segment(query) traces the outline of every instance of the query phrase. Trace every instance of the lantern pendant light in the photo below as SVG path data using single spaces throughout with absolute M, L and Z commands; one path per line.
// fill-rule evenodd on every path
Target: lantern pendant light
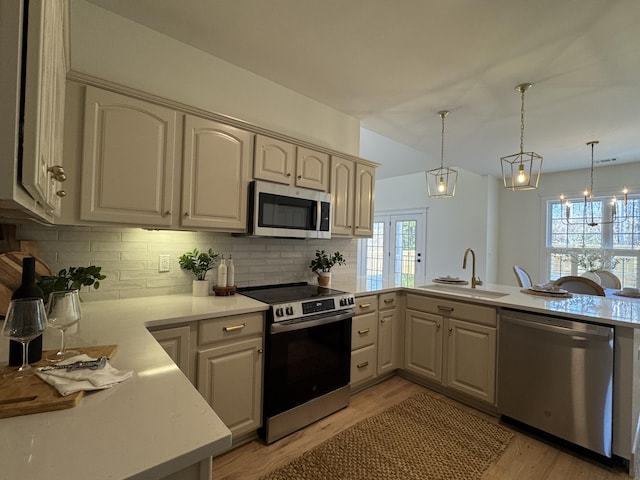
M 518 190 L 529 190 L 537 188 L 540 176 L 543 157 L 534 152 L 524 152 L 524 100 L 525 92 L 533 85 L 529 83 L 523 83 L 514 88 L 521 93 L 521 118 L 520 141 L 520 152 L 509 156 L 501 157 L 502 175 L 505 188 L 513 191 Z
M 442 120 L 441 141 L 441 163 L 440 168 L 430 170 L 426 172 L 428 191 L 429 198 L 450 198 L 455 196 L 458 172 L 454 169 L 448 167 L 444 167 L 444 142 L 445 118 L 449 112 L 445 110 L 438 112 Z

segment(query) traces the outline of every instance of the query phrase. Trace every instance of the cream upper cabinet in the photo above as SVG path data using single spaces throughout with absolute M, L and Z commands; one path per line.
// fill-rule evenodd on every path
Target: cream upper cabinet
M 254 167 L 254 178 L 269 181 L 305 188 L 328 191 L 329 185 L 329 155 L 302 147 L 297 147 L 291 143 L 257 134 L 255 142 Z
M 242 232 L 246 230 L 246 225 L 248 185 L 251 178 L 251 162 L 253 151 L 253 134 L 233 127 L 191 115 L 185 115 L 184 143 L 181 226 L 188 227 L 200 227 Z
M 352 235 L 353 231 L 353 226 L 355 187 L 355 162 L 335 156 L 331 156 L 331 179 L 332 221 L 332 235 Z
M 330 158 L 328 154 L 319 152 L 303 147 L 297 147 L 296 158 L 296 174 L 295 185 L 299 187 L 314 189 L 327 192 L 329 188 L 329 174 Z
M 359 236 L 373 236 L 374 203 L 375 179 L 375 168 L 370 166 L 358 163 L 355 170 L 355 201 L 354 224 L 354 235 Z
M 295 147 L 293 144 L 261 135 L 256 135 L 255 140 L 254 167 L 254 178 L 264 180 L 291 185 L 294 179 L 295 159 Z
M 28 19 L 26 67 L 24 80 L 25 84 L 22 178 L 22 184 L 33 198 L 45 208 L 48 214 L 60 216 L 61 199 L 66 194 L 62 183 L 66 179 L 63 166 L 62 144 L 63 138 L 66 65 L 64 30 L 65 2 L 61 0 L 33 0 L 29 4 Z
M 86 86 L 83 152 L 81 203 L 80 213 L 81 219 L 138 225 L 171 226 L 174 168 L 176 161 L 175 143 L 177 113 L 173 110 L 147 102 L 96 88 Z

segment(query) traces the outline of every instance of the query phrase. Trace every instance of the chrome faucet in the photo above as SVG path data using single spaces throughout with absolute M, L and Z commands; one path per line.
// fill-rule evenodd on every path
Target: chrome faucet
M 476 277 L 475 268 L 476 256 L 474 250 L 468 247 L 465 251 L 463 261 L 463 269 L 466 269 L 467 256 L 470 251 L 472 255 L 472 271 L 471 284 L 471 288 L 475 288 L 478 285 L 482 285 L 482 282 L 479 277 Z

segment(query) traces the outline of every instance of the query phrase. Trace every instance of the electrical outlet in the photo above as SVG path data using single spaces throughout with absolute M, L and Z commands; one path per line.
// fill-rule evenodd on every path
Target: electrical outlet
M 159 273 L 168 272 L 170 271 L 170 255 L 159 255 L 159 259 L 158 270 Z

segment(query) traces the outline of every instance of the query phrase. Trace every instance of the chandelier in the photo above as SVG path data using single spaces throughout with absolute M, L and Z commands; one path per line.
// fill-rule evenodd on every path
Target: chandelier
M 458 172 L 454 169 L 448 167 L 444 167 L 444 144 L 445 118 L 449 112 L 445 110 L 438 112 L 442 120 L 441 141 L 441 163 L 440 168 L 430 170 L 426 172 L 428 191 L 429 198 L 450 198 L 455 196 Z
M 583 224 L 592 227 L 600 225 L 617 223 L 627 219 L 626 214 L 618 215 L 618 201 L 615 196 L 611 199 L 608 219 L 604 220 L 602 215 L 595 215 L 594 210 L 594 196 L 594 146 L 600 142 L 595 140 L 586 143 L 591 149 L 590 189 L 583 191 L 584 202 L 583 200 L 583 212 L 582 216 L 572 216 L 572 206 L 571 202 L 565 200 L 565 195 L 560 195 L 561 205 L 565 210 L 565 214 L 562 218 L 564 225 L 576 225 Z M 626 187 L 622 190 L 623 198 L 623 208 L 626 213 L 628 189 Z M 601 217 L 596 221 L 596 216 Z
M 501 163 L 504 187 L 513 191 L 537 189 L 540 176 L 543 157 L 534 152 L 524 152 L 524 100 L 525 92 L 533 85 L 529 83 L 523 83 L 514 88 L 521 93 L 521 117 L 520 140 L 520 152 L 509 156 L 501 157 Z

